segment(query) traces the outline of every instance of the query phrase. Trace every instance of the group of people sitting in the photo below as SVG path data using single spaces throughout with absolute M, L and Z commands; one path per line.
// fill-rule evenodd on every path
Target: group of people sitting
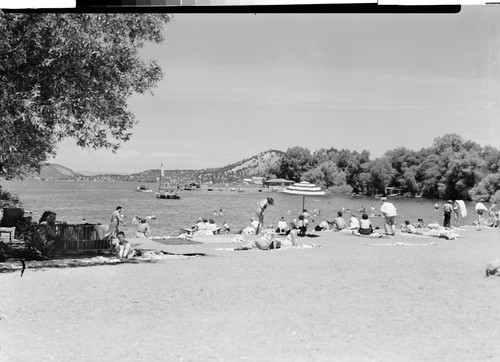
M 208 219 L 199 217 L 196 224 L 192 226 L 189 232 L 189 236 L 204 236 L 220 234 L 221 232 L 227 233 L 231 230 L 224 220 L 222 227 L 218 227 L 213 218 Z
M 288 235 L 291 230 L 297 230 L 298 236 L 305 236 L 309 224 L 310 216 L 305 208 L 302 213 L 298 216 L 298 220 L 296 219 L 289 223 L 291 224 L 287 223 L 284 216 L 281 216 L 280 220 L 277 223 L 276 229 L 272 224 L 268 226 L 266 230 L 272 228 L 277 235 Z M 259 220 L 255 217 L 251 217 L 250 224 L 239 231 L 238 234 L 258 234 L 258 230 L 263 227 L 261 226 Z
M 357 215 L 351 213 L 349 218 L 346 220 L 343 216 L 343 212 L 338 210 L 337 217 L 331 221 L 322 221 L 317 225 L 315 227 L 315 231 L 348 231 L 362 235 L 370 235 L 376 233 L 375 229 L 370 220 L 368 214 L 363 213 L 360 220 L 355 216 Z M 424 222 L 422 218 L 418 218 L 417 222 L 412 224 L 407 219 L 405 223 L 400 225 L 401 232 L 419 234 L 418 229 L 429 227 Z

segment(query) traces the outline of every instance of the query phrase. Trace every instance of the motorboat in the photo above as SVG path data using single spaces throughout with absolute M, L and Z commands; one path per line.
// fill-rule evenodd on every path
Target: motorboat
M 154 191 L 148 186 L 142 185 L 140 186 L 139 186 L 135 189 L 134 190 L 134 191 L 139 192 L 143 192 L 150 193 Z

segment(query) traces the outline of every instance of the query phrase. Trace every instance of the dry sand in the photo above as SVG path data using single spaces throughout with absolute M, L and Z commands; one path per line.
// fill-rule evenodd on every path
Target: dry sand
M 143 243 L 141 247 L 156 248 L 175 253 L 202 252 L 208 256 L 170 259 L 154 263 L 128 263 L 87 267 L 27 269 L 21 278 L 19 271 L 1 274 L 0 318 L 0 361 L 367 361 L 500 361 L 500 277 L 484 277 L 487 261 L 500 258 L 500 230 L 468 228 L 458 232 L 463 237 L 457 240 L 402 236 L 385 239 L 371 239 L 327 232 L 316 238 L 301 238 L 300 242 L 320 244 L 321 248 L 239 252 L 222 250 L 237 245 L 227 244 L 231 236 L 213 238 L 211 243 L 166 246 L 150 241 Z

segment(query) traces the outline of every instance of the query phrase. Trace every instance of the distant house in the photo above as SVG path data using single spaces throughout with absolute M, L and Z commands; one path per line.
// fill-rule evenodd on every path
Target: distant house
M 264 178 L 262 177 L 252 177 L 252 182 L 253 184 L 262 186 L 263 184 L 263 182 Z
M 253 182 L 252 178 L 245 178 L 244 177 L 243 182 L 249 184 Z
M 389 196 L 403 196 L 404 192 L 404 190 L 400 188 L 390 187 L 386 187 L 385 190 L 386 195 Z
M 291 185 L 294 184 L 294 181 L 292 181 L 284 179 L 270 179 L 264 182 L 264 183 L 266 187 L 275 190 L 281 190 L 286 188 L 286 187 Z

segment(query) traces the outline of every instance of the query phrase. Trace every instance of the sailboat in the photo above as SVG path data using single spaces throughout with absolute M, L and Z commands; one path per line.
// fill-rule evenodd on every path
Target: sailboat
M 180 199 L 180 197 L 178 189 L 166 188 L 162 188 L 162 179 L 164 176 L 163 162 L 161 165 L 161 169 L 160 173 L 158 190 L 155 194 L 156 198 L 163 199 Z

